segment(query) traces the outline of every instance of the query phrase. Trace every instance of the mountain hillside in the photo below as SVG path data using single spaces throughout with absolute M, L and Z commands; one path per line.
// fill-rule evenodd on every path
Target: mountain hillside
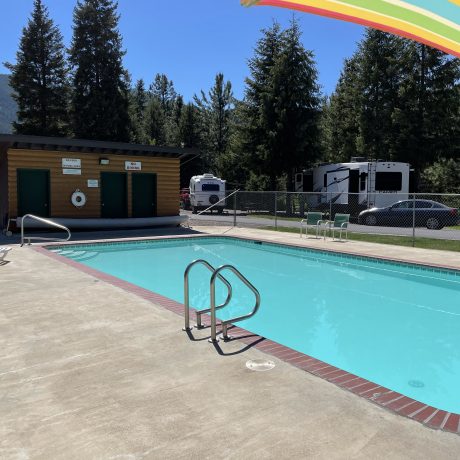
M 11 94 L 12 91 L 9 85 L 8 80 L 9 76 L 4 74 L 0 74 L 0 133 L 7 133 L 7 134 L 12 132 L 12 121 L 16 119 L 16 115 L 17 107 L 15 101 L 12 99 Z

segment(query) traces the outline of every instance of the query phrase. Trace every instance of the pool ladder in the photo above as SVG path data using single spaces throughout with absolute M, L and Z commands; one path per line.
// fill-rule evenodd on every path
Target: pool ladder
M 190 325 L 189 283 L 189 273 L 193 267 L 200 264 L 205 266 L 212 274 L 210 280 L 210 308 L 200 310 L 196 310 L 197 324 L 197 328 L 202 328 L 201 316 L 205 313 L 210 313 L 211 321 L 211 336 L 209 341 L 214 343 L 218 342 L 217 335 L 217 326 L 216 311 L 225 307 L 230 303 L 233 292 L 231 284 L 228 281 L 221 273 L 226 270 L 233 272 L 255 295 L 255 304 L 252 310 L 249 314 L 236 317 L 227 320 L 221 321 L 222 331 L 222 340 L 229 340 L 228 331 L 228 325 L 250 318 L 257 313 L 260 305 L 260 296 L 259 292 L 238 269 L 231 265 L 225 265 L 215 268 L 208 262 L 203 259 L 197 259 L 189 264 L 186 268 L 184 274 L 184 312 L 185 322 L 184 331 L 189 331 L 193 328 Z M 227 288 L 227 296 L 224 302 L 220 305 L 216 305 L 215 292 L 215 284 L 217 279 L 221 280 Z
M 31 245 L 31 240 L 50 241 L 68 241 L 71 237 L 71 233 L 69 229 L 63 225 L 57 223 L 49 219 L 44 218 L 31 214 L 25 214 L 21 219 L 21 248 L 25 244 Z M 37 221 L 43 224 L 63 230 L 67 232 L 67 236 L 64 238 L 55 238 L 32 236 L 25 236 L 24 229 L 25 226 L 24 223 L 27 219 L 29 219 Z

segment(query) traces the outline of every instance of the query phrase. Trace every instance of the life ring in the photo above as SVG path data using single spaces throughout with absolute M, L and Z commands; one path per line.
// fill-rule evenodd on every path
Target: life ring
M 71 198 L 71 202 L 75 207 L 79 208 L 85 206 L 87 199 L 86 200 L 86 195 L 78 189 L 72 193 Z

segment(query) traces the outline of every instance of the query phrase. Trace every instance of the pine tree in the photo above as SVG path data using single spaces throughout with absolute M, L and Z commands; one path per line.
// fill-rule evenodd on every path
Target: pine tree
M 180 95 L 176 95 L 175 99 L 172 104 L 172 108 L 166 116 L 165 131 L 166 129 L 166 144 L 169 146 L 177 146 L 181 144 L 180 135 L 180 124 L 181 116 L 184 105 L 183 97 Z
M 48 10 L 41 0 L 34 0 L 34 9 L 28 24 L 23 30 L 18 52 L 16 64 L 6 63 L 6 67 L 11 71 L 10 84 L 14 91 L 13 96 L 18 105 L 17 121 L 13 123 L 14 131 L 19 134 L 24 134 L 48 136 L 64 136 L 68 134 L 68 104 L 69 90 L 67 76 L 68 71 L 65 61 L 65 51 L 61 34 L 58 28 L 49 17 Z
M 165 74 L 156 74 L 154 81 L 150 86 L 149 90 L 151 97 L 158 99 L 160 103 L 161 107 L 165 114 L 165 116 L 169 116 L 172 112 L 177 95 L 176 90 L 175 92 L 173 81 L 169 80 Z
M 359 63 L 356 57 L 346 60 L 335 91 L 327 102 L 323 105 L 322 116 L 322 128 L 323 152 L 327 161 L 334 162 L 344 162 L 349 161 L 352 156 L 357 156 L 359 151 L 358 146 L 360 135 L 359 115 L 362 104 L 362 92 L 360 87 L 358 67 Z
M 327 158 L 344 162 L 354 155 L 411 163 L 418 175 L 429 165 L 441 158 L 460 158 L 460 85 L 460 60 L 425 45 L 370 29 L 353 57 L 346 61 L 341 77 L 323 119 Z
M 359 121 L 361 138 L 358 142 L 358 147 L 363 155 L 369 158 L 391 160 L 394 126 L 393 114 L 398 102 L 398 93 L 401 75 L 401 62 L 402 39 L 391 34 L 368 28 L 366 35 L 359 48 L 358 53 L 359 57 L 360 103 Z
M 460 60 L 447 55 L 439 50 L 421 44 L 406 40 L 404 44 L 404 58 L 402 62 L 401 81 L 399 90 L 397 106 L 393 117 L 395 126 L 393 153 L 393 159 L 410 162 L 418 174 L 428 165 L 442 158 L 460 158 L 460 130 L 459 121 L 460 101 L 459 97 L 460 83 Z
M 200 97 L 195 96 L 194 99 L 200 114 L 201 130 L 201 146 L 205 163 L 210 170 L 217 174 L 222 174 L 222 170 L 221 165 L 223 156 L 227 153 L 231 127 L 231 117 L 234 101 L 231 82 L 225 82 L 223 73 L 218 73 L 215 78 L 215 83 L 206 96 L 203 90 Z
M 273 91 L 269 98 L 275 108 L 276 120 L 276 134 L 271 136 L 272 150 L 268 160 L 269 167 L 286 174 L 287 180 L 286 187 L 288 191 L 293 191 L 294 173 L 305 165 L 313 163 L 319 155 L 319 119 L 320 93 L 317 81 L 318 77 L 313 54 L 304 48 L 301 42 L 301 32 L 297 21 L 293 19 L 289 28 L 282 33 L 283 45 L 280 55 L 275 64 L 273 75 Z
M 178 145 L 179 141 L 179 128 L 180 116 L 183 105 L 183 98 L 175 90 L 173 82 L 164 74 L 156 74 L 154 80 L 149 87 L 148 95 L 149 99 L 147 118 L 147 134 L 151 141 L 160 146 L 165 146 Z
M 149 144 L 160 146 L 166 146 L 166 138 L 165 115 L 162 107 L 160 101 L 156 98 L 152 98 L 148 104 L 146 111 L 145 120 L 145 132 Z
M 319 155 L 319 118 L 320 96 L 317 80 L 317 73 L 312 52 L 305 49 L 300 41 L 301 31 L 295 18 L 287 30 L 281 31 L 279 25 L 275 23 L 271 29 L 263 31 L 264 37 L 258 42 L 254 57 L 249 62 L 251 77 L 246 80 L 247 87 L 245 96 L 246 116 L 245 149 L 249 158 L 249 166 L 259 175 L 268 177 L 267 187 L 272 190 L 276 190 L 278 177 L 285 175 L 287 189 L 291 190 L 294 170 L 303 168 L 313 161 Z
M 276 178 L 279 171 L 267 170 L 264 160 L 269 154 L 269 148 L 267 140 L 275 126 L 274 107 L 268 103 L 268 95 L 270 91 L 273 69 L 281 51 L 282 43 L 281 26 L 275 21 L 270 29 L 262 29 L 262 36 L 258 41 L 255 48 L 254 55 L 247 63 L 251 74 L 245 81 L 246 85 L 244 101 L 240 108 L 241 113 L 238 125 L 240 133 L 240 142 L 242 153 L 242 161 L 252 174 L 250 189 L 263 189 L 274 190 L 276 186 Z
M 125 53 L 122 49 L 122 39 L 118 29 L 117 3 L 112 0 L 78 0 L 74 12 L 74 32 L 70 52 L 70 61 L 73 67 L 73 84 L 74 88 L 72 104 L 73 126 L 75 137 L 101 140 L 128 141 L 130 129 L 129 122 L 129 88 L 125 71 L 122 64 L 122 59 Z
M 178 130 L 178 145 L 187 148 L 199 148 L 200 141 L 199 134 L 199 114 L 197 109 L 191 102 L 182 107 Z M 190 158 L 186 157 L 185 161 L 181 166 L 181 185 L 184 187 L 188 187 L 191 177 L 203 173 L 204 168 L 200 154 L 196 156 Z
M 147 143 L 147 137 L 145 131 L 145 116 L 148 99 L 148 95 L 145 89 L 144 81 L 141 79 L 136 82 L 135 88 L 131 92 L 131 120 L 130 125 L 132 129 L 131 141 L 135 143 L 141 143 L 139 144 Z
M 179 124 L 179 136 L 181 146 L 189 148 L 198 147 L 199 143 L 199 135 L 198 118 L 199 116 L 197 108 L 191 103 L 187 103 L 189 104 L 184 105 L 181 112 L 181 116 Z

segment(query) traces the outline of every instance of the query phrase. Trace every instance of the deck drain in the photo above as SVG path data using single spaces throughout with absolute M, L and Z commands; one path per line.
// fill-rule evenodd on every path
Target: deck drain
M 273 369 L 275 367 L 275 363 L 273 361 L 261 359 L 258 359 L 254 360 L 248 360 L 246 363 L 246 367 L 251 370 L 254 371 L 265 371 Z
M 421 388 L 425 386 L 424 382 L 423 382 L 419 380 L 411 380 L 407 383 L 411 386 L 417 388 Z

